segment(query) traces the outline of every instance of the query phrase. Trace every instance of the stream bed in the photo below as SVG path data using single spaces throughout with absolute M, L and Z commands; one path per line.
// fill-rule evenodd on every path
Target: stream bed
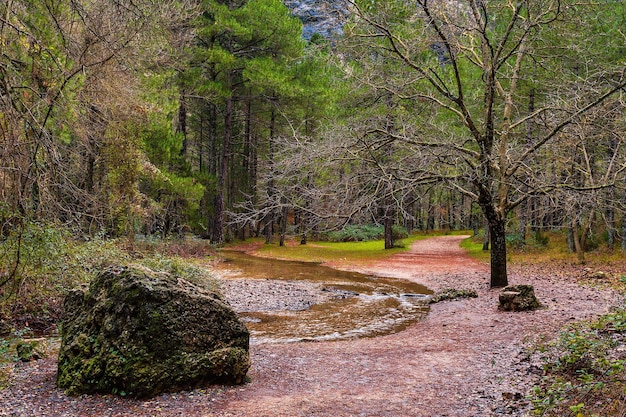
M 257 257 L 234 251 L 222 251 L 223 261 L 216 266 L 222 281 L 222 288 L 227 298 L 245 322 L 251 333 L 251 343 L 284 343 L 288 342 L 334 340 L 377 336 L 398 332 L 425 316 L 428 311 L 428 298 L 432 292 L 422 285 L 402 279 L 380 277 L 335 269 L 311 262 L 286 261 Z

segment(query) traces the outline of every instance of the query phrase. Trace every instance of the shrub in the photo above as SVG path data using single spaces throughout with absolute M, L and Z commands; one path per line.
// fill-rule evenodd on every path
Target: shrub
M 326 240 L 333 242 L 347 242 L 368 241 L 384 239 L 384 227 L 377 225 L 347 225 L 341 230 L 330 232 L 325 236 Z M 406 229 L 401 226 L 394 225 L 392 231 L 394 240 L 397 240 L 408 237 Z
M 89 280 L 94 272 L 103 266 L 113 263 L 127 262 L 130 258 L 112 241 L 107 241 L 99 237 L 80 242 L 74 239 L 69 230 L 51 224 L 28 222 L 11 230 L 0 244 L 0 269 L 3 273 L 0 289 L 0 315 L 7 317 L 23 316 L 24 322 L 33 317 L 53 320 L 60 314 L 62 301 L 65 290 Z
M 536 351 L 540 353 L 545 375 L 540 384 L 534 388 L 532 400 L 534 416 L 624 415 L 626 408 L 626 400 L 624 393 L 626 355 L 621 348 L 626 338 L 626 310 L 620 309 L 593 322 L 583 323 L 571 326 L 564 330 L 555 342 L 537 347 Z
M 5 317 L 33 325 L 35 318 L 41 322 L 40 326 L 48 326 L 61 315 L 62 301 L 67 290 L 88 281 L 103 268 L 113 264 L 127 264 L 133 261 L 131 257 L 124 249 L 120 241 L 107 239 L 100 235 L 81 239 L 74 238 L 70 230 L 51 224 L 28 222 L 6 234 L 4 240 L 0 241 L 0 275 L 0 296 L 0 318 Z M 174 273 L 194 282 L 215 286 L 204 269 L 190 264 L 173 254 L 178 253 L 182 255 L 205 255 L 209 254 L 206 242 L 194 240 L 190 243 L 168 240 L 157 245 L 159 250 L 153 250 L 150 255 L 141 257 L 135 261 L 157 271 Z

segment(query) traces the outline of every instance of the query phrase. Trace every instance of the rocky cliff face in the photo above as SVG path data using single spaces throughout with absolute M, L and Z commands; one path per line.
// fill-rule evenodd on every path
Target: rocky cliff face
M 292 10 L 294 15 L 298 17 L 303 23 L 303 37 L 308 40 L 316 33 L 321 35 L 326 38 L 331 38 L 342 33 L 342 27 L 348 16 L 348 4 L 346 0 L 284 0 L 285 5 Z

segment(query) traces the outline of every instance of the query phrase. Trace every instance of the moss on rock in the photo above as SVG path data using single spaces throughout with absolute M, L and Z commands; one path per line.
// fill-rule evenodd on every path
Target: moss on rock
M 216 294 L 174 276 L 130 268 L 114 267 L 99 275 L 89 286 L 73 290 L 66 297 L 64 304 L 66 315 L 61 326 L 62 343 L 59 354 L 57 385 L 71 395 L 96 392 L 125 394 L 144 397 L 210 383 L 243 383 L 250 364 L 248 351 L 249 343 L 249 332 L 233 310 Z
M 430 298 L 429 303 L 432 304 L 448 300 L 453 300 L 461 298 L 474 298 L 478 297 L 477 291 L 470 289 L 461 289 L 447 288 L 441 290 L 436 293 Z
M 502 311 L 521 311 L 536 310 L 542 306 L 536 297 L 534 291 L 534 287 L 531 285 L 523 285 L 508 286 L 500 292 L 498 309 Z

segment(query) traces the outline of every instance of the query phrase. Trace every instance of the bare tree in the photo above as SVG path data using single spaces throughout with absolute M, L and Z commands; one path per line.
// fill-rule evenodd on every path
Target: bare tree
M 407 107 L 417 108 L 416 103 L 425 103 L 431 111 L 414 113 L 410 124 L 418 128 L 386 131 L 384 135 L 398 143 L 410 145 L 415 152 L 426 154 L 437 163 L 430 166 L 430 175 L 466 194 L 479 204 L 488 223 L 491 241 L 491 287 L 507 286 L 506 231 L 507 215 L 530 196 L 549 193 L 558 188 L 577 187 L 545 174 L 552 158 L 562 152 L 572 124 L 585 123 L 584 115 L 625 89 L 624 64 L 594 61 L 594 54 L 572 30 L 589 31 L 586 36 L 593 37 L 595 28 L 584 19 L 599 10 L 606 12 L 606 8 L 623 6 L 606 3 L 601 5 L 578 5 L 573 2 L 553 0 L 547 1 L 492 2 L 475 0 L 435 2 L 420 0 L 410 4 L 393 0 L 352 2 L 357 18 L 346 31 L 362 51 L 376 51 L 376 62 L 383 60 L 388 67 L 397 67 L 402 74 L 403 83 L 389 82 L 377 85 L 405 102 Z M 358 76 L 374 67 L 370 53 L 363 52 Z M 611 171 L 597 187 L 614 184 L 621 169 Z M 533 125 L 532 138 L 527 137 L 529 122 Z M 570 31 L 571 37 L 563 37 L 563 31 Z M 613 36 L 624 36 L 616 31 Z M 532 71 L 538 65 L 542 70 Z

